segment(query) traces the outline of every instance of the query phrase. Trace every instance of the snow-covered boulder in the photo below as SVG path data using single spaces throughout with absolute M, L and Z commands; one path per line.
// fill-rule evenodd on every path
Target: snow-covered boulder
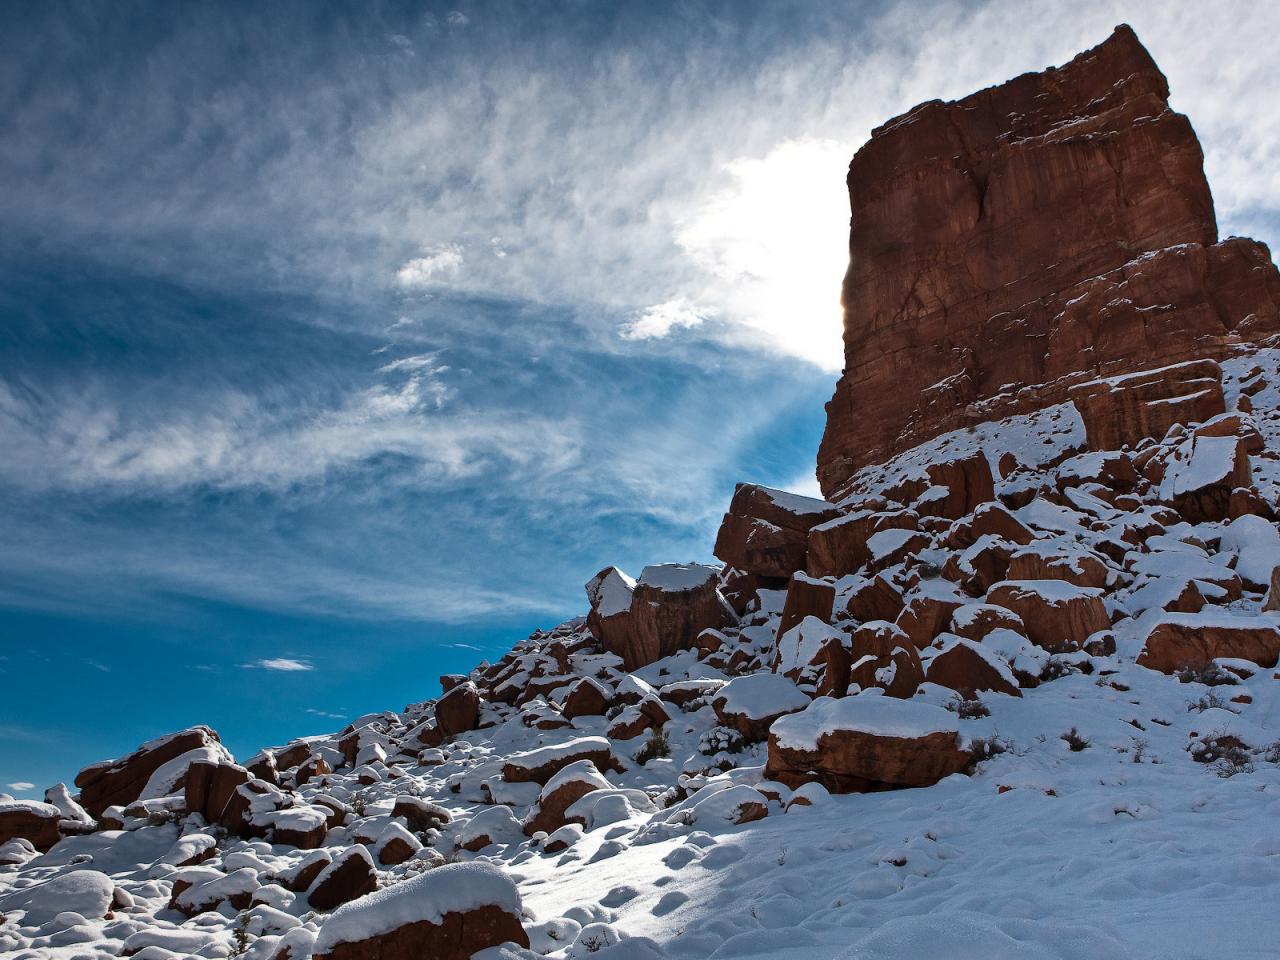
M 217 763 L 234 763 L 234 758 L 222 747 L 217 732 L 206 726 L 197 726 L 161 737 L 145 743 L 123 758 L 94 764 L 81 770 L 74 781 L 80 791 L 79 802 L 92 816 L 97 817 L 109 806 L 126 806 L 137 800 L 165 796 L 181 787 L 191 764 L 202 760 Z
M 736 570 L 769 578 L 786 578 L 805 567 L 806 543 L 810 528 L 837 517 L 837 509 L 831 503 L 754 484 L 737 484 L 728 512 L 724 515 L 713 552 L 717 557 Z
M 1174 673 L 1184 669 L 1201 669 L 1218 658 L 1236 658 L 1267 666 L 1274 666 L 1280 656 L 1280 622 L 1271 617 L 1243 616 L 1215 610 L 1192 614 L 1166 614 L 1150 628 L 1137 661 L 1139 665 L 1166 673 Z
M 509 783 L 534 783 L 545 785 L 558 772 L 569 765 L 582 760 L 590 760 L 597 768 L 614 769 L 617 765 L 608 738 L 592 736 L 577 738 L 557 744 L 550 745 L 511 755 L 502 768 L 502 777 Z
M 982 645 L 958 636 L 943 635 L 937 642 L 940 651 L 929 661 L 926 676 L 928 681 L 953 690 L 970 699 L 974 698 L 978 691 L 989 691 L 1021 696 L 1018 682 L 1007 663 L 997 654 Z
M 765 777 L 793 787 L 816 780 L 833 793 L 864 792 L 894 787 L 928 786 L 947 776 L 968 769 L 974 757 L 962 744 L 956 717 L 944 709 L 916 701 L 904 701 L 873 692 L 838 699 L 819 697 L 805 710 L 778 720 L 771 729 Z
M 735 729 L 750 743 L 764 740 L 771 724 L 780 717 L 805 708 L 811 700 L 792 681 L 783 675 L 771 673 L 760 673 L 735 678 L 719 690 L 712 702 L 717 717 L 722 725 Z
M 371 855 L 365 846 L 357 844 L 346 849 L 321 870 L 307 892 L 308 901 L 314 909 L 327 911 L 368 894 L 377 889 L 377 876 Z
M 475 728 L 478 724 L 481 699 L 476 685 L 469 680 L 454 687 L 441 697 L 435 708 L 436 725 L 441 734 L 447 738 Z
M 826 623 L 814 616 L 809 616 L 778 638 L 773 665 L 774 671 L 794 680 L 799 678 L 807 669 L 824 661 L 823 649 L 828 642 L 843 642 L 845 635 L 843 631 Z
M 441 866 L 344 906 L 324 920 L 311 951 L 315 960 L 394 960 L 411 957 L 429 957 L 433 960 L 468 960 L 479 951 L 510 942 L 527 948 L 530 942 L 521 922 L 522 904 L 515 884 L 497 868 L 479 862 Z
M 1193 437 L 1181 444 L 1166 464 L 1160 487 L 1161 497 L 1192 523 L 1219 521 L 1229 518 L 1232 491 L 1238 488 L 1249 488 L 1253 484 L 1245 441 L 1233 436 L 1217 437 Z
M 918 651 L 904 630 L 895 624 L 884 621 L 870 621 L 859 626 L 851 637 L 851 662 L 847 685 L 849 689 L 871 690 L 876 688 L 888 696 L 903 699 L 913 696 L 924 678 L 924 671 Z
M 52 804 L 35 801 L 9 799 L 0 801 L 0 844 L 15 839 L 24 839 L 31 843 L 37 850 L 46 851 L 61 839 L 59 825 L 62 815 L 60 810 Z
M 616 568 L 608 568 L 586 585 L 593 608 L 586 622 L 605 649 L 621 658 L 627 671 L 637 670 L 657 660 L 693 646 L 698 634 L 707 629 L 721 627 L 736 621 L 736 615 L 719 589 L 719 569 L 707 565 L 668 563 L 647 566 L 633 586 Z M 630 603 L 624 611 L 622 605 L 630 588 Z
M 57 875 L 38 885 L 13 891 L 0 898 L 0 915 L 17 910 L 24 910 L 23 925 L 33 927 L 43 925 L 61 913 L 72 912 L 90 920 L 103 918 L 111 908 L 115 892 L 115 884 L 109 876 L 96 870 L 81 869 Z
M 564 717 L 571 720 L 584 716 L 596 716 L 604 714 L 613 698 L 612 690 L 594 677 L 584 677 L 574 683 L 565 698 L 562 711 Z
M 524 825 L 524 833 L 531 836 L 537 832 L 553 833 L 566 823 L 565 811 L 585 795 L 595 790 L 608 789 L 612 786 L 591 761 L 584 759 L 566 766 L 548 781 L 541 791 L 536 805 Z
M 1061 580 L 1010 580 L 996 584 L 988 593 L 985 602 L 1010 609 L 1022 619 L 1028 639 L 1049 651 L 1056 652 L 1081 648 L 1092 634 L 1109 629 L 1111 625 L 1103 599 L 1103 591 L 1097 588 L 1079 587 Z

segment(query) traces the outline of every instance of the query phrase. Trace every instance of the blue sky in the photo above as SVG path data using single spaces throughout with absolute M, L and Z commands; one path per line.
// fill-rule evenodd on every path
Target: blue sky
M 436 677 L 498 655 L 531 630 L 582 611 L 582 583 L 602 565 L 708 558 L 716 524 L 737 479 L 811 490 L 813 458 L 841 355 L 837 301 L 847 217 L 843 168 L 874 125 L 926 98 L 951 97 L 1069 57 L 1127 19 L 1149 45 L 1202 137 L 1223 230 L 1274 240 L 1280 181 L 1268 55 L 1278 13 L 1246 6 L 1204 23 L 1190 6 L 1170 11 L 1102 4 L 796 3 L 582 4 L 7 4 L 0 13 L 0 374 L 0 789 L 27 794 L 175 726 L 208 721 L 239 755 L 437 693 Z

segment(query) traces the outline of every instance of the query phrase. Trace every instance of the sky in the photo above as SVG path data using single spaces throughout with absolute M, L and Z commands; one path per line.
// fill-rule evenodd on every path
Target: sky
M 950 98 L 1071 57 L 1129 21 L 1170 78 L 1174 102 L 1200 133 L 1222 233 L 1280 240 L 1280 107 L 1271 70 L 1280 6 L 1160 4 L 993 2 L 458 3 L 2 3 L 0 11 L 0 479 L 0 790 L 24 797 L 167 730 L 206 721 L 238 756 L 436 695 L 439 675 L 495 658 L 531 631 L 584 612 L 583 583 L 604 566 L 709 559 L 715 529 L 738 480 L 815 493 L 814 456 L 842 356 L 838 295 L 846 258 L 848 160 L 876 125 L 926 99 Z

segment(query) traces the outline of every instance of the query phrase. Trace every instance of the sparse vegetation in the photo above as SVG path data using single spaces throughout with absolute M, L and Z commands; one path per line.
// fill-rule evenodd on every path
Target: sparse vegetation
M 1214 663 L 1211 662 L 1205 666 L 1197 668 L 1185 668 L 1178 673 L 1178 679 L 1183 683 L 1198 683 L 1208 686 L 1236 685 L 1239 679 L 1233 674 Z
M 948 710 L 956 714 L 961 719 L 967 720 L 984 718 L 990 716 L 990 710 L 978 699 L 966 699 L 958 695 L 945 705 Z
M 1188 702 L 1188 710 L 1196 712 L 1204 712 L 1211 709 L 1223 709 L 1234 712 L 1227 702 L 1220 697 L 1211 689 L 1202 696 L 1196 700 Z
M 1244 741 L 1234 734 L 1222 732 L 1215 732 L 1193 742 L 1187 747 L 1192 759 L 1196 762 L 1209 765 L 1219 777 L 1228 778 L 1241 773 L 1254 772 L 1253 751 Z
M 1080 752 L 1092 746 L 1090 741 L 1079 733 L 1077 728 L 1073 726 L 1070 730 L 1060 736 L 1060 739 L 1067 743 L 1072 752 Z
M 642 766 L 651 760 L 670 756 L 670 747 L 669 738 L 664 729 L 654 728 L 639 751 L 635 756 L 635 761 Z
M 972 741 L 975 757 L 975 763 L 985 761 L 1012 751 L 1014 746 L 1012 740 L 998 735 L 991 736 Z
M 250 944 L 250 935 L 248 930 L 249 914 L 247 910 L 241 910 L 238 916 L 236 924 L 232 931 L 232 956 L 238 956 L 242 955 L 247 951 Z

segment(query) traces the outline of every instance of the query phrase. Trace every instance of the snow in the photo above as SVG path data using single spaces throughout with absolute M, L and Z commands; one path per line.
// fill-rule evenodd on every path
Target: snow
M 716 700 L 723 712 L 730 715 L 743 716 L 750 720 L 758 720 L 802 709 L 811 701 L 788 677 L 772 673 L 759 673 L 735 678 L 717 692 Z
M 867 547 L 872 557 L 876 560 L 889 556 L 913 538 L 919 536 L 919 531 L 897 528 L 891 528 L 872 534 L 867 540 Z
M 74 912 L 86 918 L 102 918 L 111 907 L 114 890 L 114 884 L 110 877 L 99 871 L 84 869 L 57 875 L 42 883 L 0 897 L 0 914 L 13 910 L 25 910 L 23 924 L 29 926 L 38 926 L 53 920 L 59 913 Z
M 1280 618 L 1273 618 L 1239 614 L 1217 609 L 1207 609 L 1198 613 L 1164 613 L 1155 624 L 1169 624 L 1191 629 L 1222 629 L 1231 630 L 1254 629 L 1265 629 L 1280 630 Z
M 1102 598 L 1103 592 L 1102 588 L 1081 587 L 1062 580 L 1005 580 L 993 585 L 990 592 L 994 592 L 1002 588 L 1014 590 L 1022 594 L 1032 594 L 1038 596 L 1056 606 L 1079 598 Z
M 1178 451 L 1183 458 L 1170 460 L 1161 484 L 1161 495 L 1167 499 L 1198 490 L 1222 481 L 1232 473 L 1238 441 L 1235 437 L 1194 437 Z
M 540 791 L 540 796 L 544 798 L 550 796 L 558 789 L 570 783 L 584 783 L 589 784 L 598 789 L 602 788 L 607 789 L 611 787 L 610 783 L 599 771 L 591 760 L 585 759 L 567 765 L 554 775 Z
M 1280 737 L 1280 687 L 1273 670 L 1237 662 L 1238 684 L 1210 688 L 1140 668 L 1133 661 L 1155 622 L 1280 628 L 1280 616 L 1261 613 L 1256 589 L 1230 602 L 1222 585 L 1238 576 L 1258 586 L 1276 552 L 1275 526 L 1252 517 L 1229 524 L 1180 524 L 1149 496 L 1147 505 L 1119 514 L 1084 485 L 1014 511 L 1055 555 L 1108 544 L 1107 565 L 1122 586 L 1105 597 L 1119 651 L 1113 656 L 1051 656 L 1014 630 L 995 629 L 971 647 L 998 666 L 1046 680 L 1020 698 L 982 694 L 988 716 L 962 718 L 944 708 L 956 695 L 925 682 L 910 701 L 873 694 L 808 703 L 799 687 L 770 672 L 784 593 L 765 590 L 762 609 L 721 631 L 721 656 L 685 651 L 627 676 L 616 658 L 592 652 L 581 617 L 520 643 L 490 676 L 518 686 L 532 676 L 561 689 L 585 677 L 615 690 L 615 698 L 650 696 L 657 685 L 686 706 L 666 700 L 668 755 L 634 763 L 641 739 L 618 749 L 622 770 L 567 765 L 542 787 L 504 783 L 501 770 L 515 756 L 536 764 L 572 759 L 566 741 L 608 745 L 609 717 L 578 717 L 569 729 L 543 730 L 530 724 L 559 717 L 546 690 L 525 705 L 485 704 L 483 728 L 420 752 L 413 733 L 432 716 L 433 700 L 358 720 L 362 751 L 376 741 L 386 755 L 363 770 L 380 778 L 363 785 L 336 749 L 342 732 L 294 742 L 333 762 L 335 773 L 254 799 L 254 818 L 310 819 L 325 794 L 349 806 L 344 824 L 328 831 L 318 851 L 288 848 L 271 837 L 242 839 L 193 817 L 176 824 L 126 817 L 128 829 L 67 838 L 46 855 L 15 851 L 16 864 L 0 866 L 0 956 L 48 956 L 51 960 L 118 956 L 126 947 L 142 960 L 231 956 L 238 911 L 225 902 L 188 920 L 167 908 L 176 878 L 198 882 L 187 897 L 223 894 L 232 886 L 251 889 L 248 960 L 266 960 L 282 949 L 300 960 L 310 953 L 317 926 L 337 943 L 343 923 L 357 930 L 441 910 L 443 900 L 413 894 L 428 877 L 441 884 L 455 867 L 500 872 L 538 952 L 568 958 L 835 960 L 837 957 L 1260 959 L 1274 955 L 1274 904 L 1280 891 L 1280 840 L 1266 827 L 1280 819 L 1280 764 L 1268 758 Z M 957 730 L 965 743 L 998 738 L 1009 750 L 926 789 L 833 796 L 814 782 L 794 790 L 764 781 L 767 744 L 728 748 L 712 703 L 717 694 L 754 714 L 775 707 L 784 684 L 801 712 L 777 721 L 773 727 L 814 744 L 827 727 L 889 735 Z M 1007 449 L 1023 464 L 1057 466 L 1057 474 L 1082 479 L 1099 465 L 1095 456 L 1063 462 L 1084 439 L 1069 407 L 958 432 L 862 473 L 862 491 L 982 447 L 993 462 Z M 443 830 L 427 830 L 413 839 L 426 844 L 403 865 L 377 866 L 380 892 L 329 915 L 310 912 L 306 895 L 285 889 L 305 865 L 345 859 L 412 835 L 390 814 L 398 796 L 418 797 L 446 808 L 454 821 Z M 1225 362 L 1229 403 L 1257 363 L 1269 385 L 1255 399 L 1257 428 L 1272 449 L 1280 449 L 1280 350 Z M 568 811 L 584 822 L 567 825 L 551 835 L 567 845 L 546 853 L 547 836 L 525 837 L 532 803 L 565 782 L 587 783 L 591 790 Z M 80 875 L 103 875 L 114 888 L 110 920 L 50 898 L 48 886 Z M 893 568 L 880 575 L 912 596 L 947 596 L 965 604 L 952 619 L 961 629 L 983 610 L 948 580 L 926 579 L 911 587 L 916 571 Z M 1249 746 L 1248 762 L 1236 770 L 1196 761 L 1208 738 L 1229 732 Z M 802 666 L 840 629 L 817 622 L 784 640 L 785 662 Z M 1161 608 L 1191 580 L 1211 604 L 1201 615 L 1166 614 Z M 1261 493 L 1274 502 L 1280 489 L 1280 462 L 1256 456 L 1251 463 Z M 1055 467 L 997 482 L 998 491 L 1053 485 Z M 1119 563 L 1120 525 L 1142 530 L 1164 527 Z M 501 842 L 475 853 L 459 848 L 459 841 L 493 825 Z M 534 960 L 540 954 L 507 946 L 480 953 L 481 960 Z M 1041 595 L 1086 592 L 1054 581 L 1022 583 Z M 767 805 L 768 817 L 736 824 L 744 802 Z M 572 651 L 562 676 L 547 646 L 560 639 Z M 923 659 L 964 641 L 944 634 L 922 652 Z M 27 897 L 45 911 L 33 927 L 16 902 Z M 200 867 L 174 869 L 174 861 L 209 852 Z M 1071 729 L 1089 745 L 1075 752 L 1061 739 Z M 387 896 L 405 903 L 385 910 L 361 910 Z M 739 652 L 762 658 L 763 666 L 741 668 Z M 843 597 L 866 569 L 838 585 Z
M 719 569 L 703 564 L 696 564 L 663 563 L 645 566 L 638 583 L 664 592 L 684 592 L 696 589 L 717 577 Z
M 589 600 L 599 616 L 608 617 L 628 611 L 631 605 L 633 591 L 637 582 L 618 568 L 609 568 L 602 577 L 593 580 L 587 586 Z
M 803 669 L 816 660 L 825 642 L 830 639 L 842 640 L 845 636 L 841 631 L 831 626 L 814 616 L 806 616 L 801 622 L 784 633 L 778 642 L 778 673 L 787 673 Z
M 1236 556 L 1235 570 L 1246 582 L 1265 588 L 1271 583 L 1272 573 L 1280 563 L 1280 534 L 1274 525 L 1261 517 L 1253 515 L 1244 515 L 1224 526 L 1221 539 L 1221 549 Z
M 936 733 L 958 733 L 958 725 L 954 714 L 935 706 L 878 695 L 878 691 L 869 691 L 858 695 L 842 698 L 821 697 L 813 701 L 805 710 L 782 718 L 773 724 L 770 734 L 785 748 L 810 751 L 816 750 L 820 737 L 839 731 L 855 732 L 880 737 L 916 739 Z
M 808 497 L 778 489 L 761 486 L 757 488 L 770 499 L 775 505 L 789 513 L 799 516 L 809 516 L 822 514 L 831 510 L 833 505 L 827 501 Z
M 524 770 L 533 770 L 554 762 L 595 751 L 611 752 L 611 744 L 607 738 L 599 736 L 591 736 L 579 738 L 518 753 L 508 758 L 507 763 Z

